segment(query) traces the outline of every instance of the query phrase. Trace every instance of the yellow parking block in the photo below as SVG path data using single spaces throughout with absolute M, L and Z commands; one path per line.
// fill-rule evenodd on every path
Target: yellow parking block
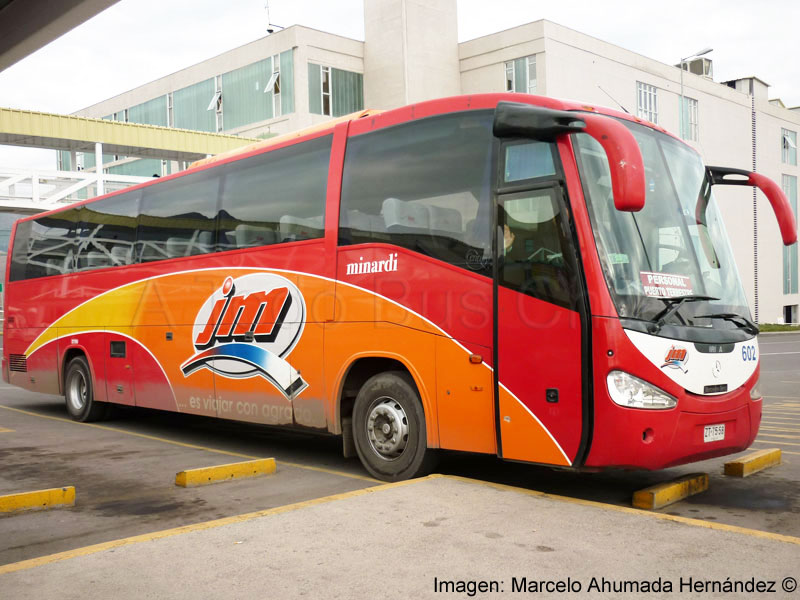
M 191 487 L 239 478 L 260 476 L 275 473 L 276 465 L 274 458 L 266 458 L 202 468 L 183 471 L 176 474 L 175 484 L 184 487 Z
M 1 427 L 0 428 L 0 433 L 3 433 L 14 432 L 15 430 L 7 428 Z
M 754 452 L 736 460 L 725 463 L 724 468 L 724 474 L 728 476 L 741 477 L 745 477 L 762 470 L 781 463 L 781 457 L 782 451 L 778 448 L 771 448 Z
M 75 489 L 72 485 L 67 487 L 57 488 L 21 493 L 11 494 L 0 496 L 0 513 L 7 513 L 19 511 L 36 510 L 42 510 L 69 506 L 73 506 L 75 501 Z
M 676 480 L 655 485 L 645 489 L 635 492 L 633 496 L 633 507 L 650 510 L 658 509 L 693 495 L 707 490 L 709 485 L 709 478 L 707 473 L 695 473 L 680 478 Z

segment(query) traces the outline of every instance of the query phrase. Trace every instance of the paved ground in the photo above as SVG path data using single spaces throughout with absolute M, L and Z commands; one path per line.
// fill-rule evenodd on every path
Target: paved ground
M 76 484 L 77 506 L 68 510 L 0 517 L 0 565 L 187 525 L 195 527 L 212 520 L 287 506 L 374 486 L 356 459 L 342 459 L 339 440 L 198 417 L 132 409 L 122 410 L 118 418 L 101 426 L 77 424 L 66 418 L 62 398 L 37 395 L 0 385 L 0 492 Z M 634 490 L 690 472 L 707 471 L 711 476 L 711 490 L 660 511 L 670 515 L 800 537 L 800 333 L 761 337 L 764 420 L 755 448 L 782 447 L 785 464 L 743 480 L 723 477 L 721 459 L 655 473 L 614 472 L 597 474 L 568 473 L 499 461 L 494 458 L 453 453 L 444 455 L 440 472 L 626 507 Z M 176 471 L 268 455 L 278 459 L 276 476 L 191 489 L 176 488 L 173 483 Z M 432 586 L 431 573 L 421 570 L 428 558 L 418 559 L 420 565 L 399 565 L 394 553 L 396 534 L 379 519 L 373 521 L 371 547 L 390 571 L 415 574 L 423 592 Z M 525 576 L 525 560 L 537 568 L 560 556 L 511 542 L 517 521 L 530 515 L 507 511 L 510 531 L 495 539 L 495 553 L 522 552 L 515 576 Z M 642 562 L 653 540 L 661 540 L 665 521 L 657 521 L 656 535 L 625 546 L 616 560 L 622 564 Z M 350 529 L 323 527 L 315 534 L 342 544 L 343 550 L 319 562 L 339 565 L 343 551 L 350 563 Z M 575 539 L 561 539 L 559 548 L 587 546 L 604 555 L 591 536 L 576 535 Z M 694 539 L 685 548 L 714 547 L 722 538 L 706 537 L 707 531 L 694 529 Z M 434 554 L 447 553 L 450 544 L 468 542 L 446 529 L 438 529 L 446 546 L 433 548 Z M 371 493 L 352 505 L 371 519 L 375 514 L 361 505 L 374 497 Z M 596 531 L 605 540 L 615 537 L 614 521 Z M 458 563 L 483 565 L 486 557 L 479 553 Z M 458 495 L 435 501 L 459 504 L 473 497 Z M 198 577 L 209 569 L 200 557 L 193 561 Z M 262 558 L 271 555 L 272 540 L 262 543 Z M 556 516 L 570 522 L 571 503 Z M 305 551 L 286 548 L 292 557 L 305 560 Z M 404 508 L 407 525 L 414 523 L 414 510 Z M 0 577 L 0 599 L 17 596 L 4 594 L 6 580 Z M 479 521 L 487 504 L 474 504 L 481 508 L 471 517 Z M 498 577 L 488 568 L 472 577 Z M 463 577 L 460 571 L 443 571 L 441 577 Z M 441 488 L 414 487 L 426 496 Z M 437 527 L 435 518 L 425 520 L 425 527 Z M 619 577 L 627 571 L 610 570 L 608 576 Z M 266 562 L 263 568 L 275 576 L 276 570 Z M 272 527 L 284 527 L 272 514 Z M 800 554 L 794 546 L 795 565 L 800 564 Z M 224 554 L 229 551 L 224 544 L 217 549 Z M 524 510 L 539 511 L 538 504 Z
M 709 472 L 711 488 L 706 492 L 665 508 L 660 512 L 787 534 L 800 537 L 800 334 L 762 334 L 758 340 L 762 356 L 760 388 L 764 395 L 762 426 L 753 447 L 739 456 L 757 449 L 779 447 L 783 454 L 783 465 L 741 480 L 722 475 L 724 464 L 731 456 L 655 472 L 607 472 L 594 474 L 562 472 L 503 462 L 478 455 L 467 460 L 461 455 L 450 455 L 441 466 L 441 472 L 464 476 L 579 498 L 629 506 L 634 491 L 693 472 Z
M 0 389 L 0 427 L 11 430 L 0 434 L 0 494 L 73 485 L 76 489 L 76 504 L 70 509 L 0 516 L 0 565 L 109 540 L 255 511 L 374 485 L 376 481 L 367 476 L 355 462 L 342 472 L 326 466 L 326 456 L 336 456 L 341 450 L 334 440 L 291 436 L 289 442 L 277 431 L 269 444 L 261 441 L 268 432 L 252 427 L 252 437 L 242 440 L 232 424 L 203 419 L 172 418 L 169 414 L 126 410 L 118 420 L 103 424 L 78 424 L 64 417 L 63 400 L 22 391 Z M 276 475 L 194 488 L 176 487 L 175 474 L 183 470 L 271 456 L 287 457 L 280 449 L 281 443 L 298 447 L 292 458 L 306 457 L 310 451 L 316 459 L 306 466 L 290 460 L 279 461 Z M 209 448 L 216 440 L 205 434 L 205 427 L 222 427 L 222 435 L 231 442 L 224 448 Z M 159 427 L 148 427 L 152 420 L 160 423 Z
M 750 597 L 745 586 L 763 590 L 765 597 L 792 598 L 800 575 L 800 539 L 785 540 L 739 532 L 720 526 L 712 530 L 683 520 L 589 503 L 580 503 L 468 481 L 439 477 L 366 490 L 248 518 L 231 520 L 155 539 L 151 537 L 87 550 L 84 556 L 55 557 L 37 563 L 0 568 L 0 587 L 8 598 L 22 597 L 35 588 L 38 596 L 65 598 L 171 598 L 193 600 L 200 598 L 378 598 L 393 599 L 447 597 L 462 598 L 477 594 L 484 599 L 551 590 L 543 596 L 557 596 L 559 582 L 575 597 L 641 598 L 644 586 L 660 585 L 657 597 L 705 598 Z M 738 593 L 721 593 L 724 585 L 741 586 Z

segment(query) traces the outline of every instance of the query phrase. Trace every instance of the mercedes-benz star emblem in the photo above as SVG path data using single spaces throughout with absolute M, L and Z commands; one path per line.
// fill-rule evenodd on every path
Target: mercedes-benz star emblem
M 712 375 L 716 378 L 718 378 L 721 372 L 721 365 L 720 361 L 716 360 L 712 368 Z

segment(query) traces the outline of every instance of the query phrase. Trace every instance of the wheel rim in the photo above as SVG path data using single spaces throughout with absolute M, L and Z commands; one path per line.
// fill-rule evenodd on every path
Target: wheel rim
M 67 388 L 67 400 L 75 412 L 80 412 L 86 404 L 88 391 L 87 381 L 84 374 L 80 371 L 74 371 L 70 376 L 69 382 Z
M 367 417 L 367 433 L 370 444 L 374 452 L 384 460 L 395 460 L 402 455 L 408 444 L 408 418 L 402 406 L 394 399 L 385 396 L 377 399 L 373 402 Z

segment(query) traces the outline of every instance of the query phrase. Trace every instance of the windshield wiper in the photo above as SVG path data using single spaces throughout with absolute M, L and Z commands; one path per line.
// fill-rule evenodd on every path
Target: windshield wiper
M 667 304 L 666 308 L 659 313 L 652 319 L 652 323 L 648 327 L 648 331 L 652 334 L 658 333 L 668 318 L 675 314 L 685 302 L 704 301 L 714 301 L 719 300 L 719 298 L 703 295 L 686 295 L 674 298 L 658 298 Z
M 732 322 L 740 328 L 753 335 L 759 335 L 759 328 L 755 323 L 743 316 L 735 313 L 715 313 L 717 314 L 699 315 L 695 315 L 695 318 L 721 319 Z

